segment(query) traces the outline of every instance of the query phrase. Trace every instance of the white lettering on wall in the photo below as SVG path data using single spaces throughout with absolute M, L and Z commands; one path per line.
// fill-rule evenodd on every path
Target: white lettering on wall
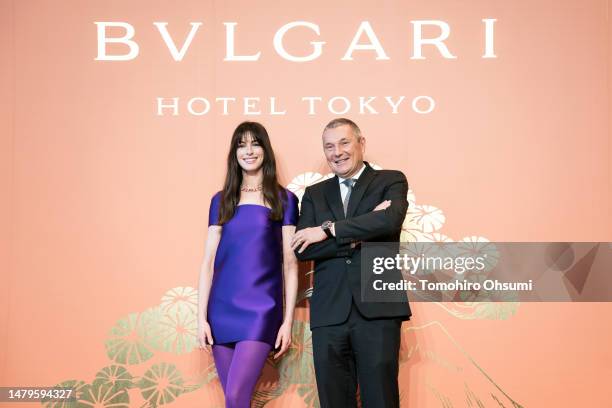
M 494 19 L 481 19 L 485 24 L 485 52 L 482 58 L 497 58 L 494 51 L 494 23 L 498 20 Z
M 131 39 L 135 36 L 135 30 L 133 26 L 124 22 L 95 22 L 97 29 L 97 44 L 98 52 L 95 60 L 112 61 L 127 61 L 136 58 L 139 52 L 139 47 L 137 43 Z M 129 50 L 128 54 L 118 55 L 108 55 L 106 49 L 106 43 L 120 43 L 128 46 Z M 119 27 L 125 29 L 125 36 L 121 37 L 108 38 L 106 34 L 106 27 Z
M 360 25 L 349 47 L 341 60 L 353 60 L 352 56 L 353 50 L 371 50 L 375 51 L 377 55 L 376 60 L 388 60 L 390 59 L 385 52 L 381 44 L 368 21 L 363 21 Z M 359 44 L 358 42 L 364 32 L 368 38 L 369 42 L 368 44 Z
M 153 24 L 157 27 L 164 41 L 172 56 L 175 61 L 181 61 L 189 48 L 194 37 L 199 28 L 203 24 L 200 22 L 190 22 L 191 29 L 179 52 L 175 44 L 167 29 L 168 22 L 154 22 Z
M 309 28 L 319 36 L 320 34 L 319 26 L 310 22 L 300 21 L 295 21 L 282 26 L 276 33 L 273 40 L 274 47 L 279 56 L 286 60 L 294 62 L 305 62 L 317 59 L 322 53 L 322 48 L 325 43 L 324 41 L 311 41 L 310 43 L 313 47 L 313 52 L 309 55 L 300 57 L 289 54 L 285 49 L 283 43 L 283 39 L 286 33 L 292 28 L 301 26 Z
M 450 33 L 450 27 L 446 22 L 438 20 L 416 20 L 411 22 L 413 25 L 413 55 L 410 59 L 426 59 L 422 55 L 422 45 L 433 45 L 437 48 L 444 58 L 449 59 L 456 59 L 457 57 L 451 54 L 443 41 L 449 37 Z M 422 27 L 425 25 L 439 26 L 441 33 L 437 38 L 427 39 L 422 38 Z
M 235 26 L 239 23 L 233 22 L 224 22 L 226 29 L 226 56 L 224 61 L 257 61 L 261 55 L 260 51 L 253 55 L 235 55 Z

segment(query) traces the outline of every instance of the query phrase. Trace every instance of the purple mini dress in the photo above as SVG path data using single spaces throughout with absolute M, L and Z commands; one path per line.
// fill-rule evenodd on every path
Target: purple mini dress
M 287 198 L 284 202 L 283 220 L 274 221 L 269 218 L 271 210 L 265 206 L 254 204 L 243 204 L 236 207 L 233 217 L 222 226 L 222 231 L 214 262 L 214 273 L 208 307 L 208 319 L 215 344 L 233 343 L 244 340 L 255 340 L 265 342 L 273 346 L 283 318 L 283 260 L 282 225 L 296 225 L 299 213 L 297 197 L 291 191 L 283 190 Z M 218 225 L 221 191 L 212 197 L 209 214 L 209 225 Z

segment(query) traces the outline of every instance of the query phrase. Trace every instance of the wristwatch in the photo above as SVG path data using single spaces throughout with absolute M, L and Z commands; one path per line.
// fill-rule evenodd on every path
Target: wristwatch
M 334 238 L 333 234 L 331 232 L 332 221 L 328 220 L 326 222 L 325 220 L 321 226 L 321 227 L 329 239 L 330 238 Z

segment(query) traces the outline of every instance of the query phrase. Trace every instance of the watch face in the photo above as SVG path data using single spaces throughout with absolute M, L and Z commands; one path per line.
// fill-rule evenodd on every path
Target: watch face
M 328 221 L 323 222 L 321 226 L 321 227 L 325 233 L 328 238 L 333 238 L 333 234 L 331 232 L 331 227 L 332 223 L 330 220 L 326 220 Z

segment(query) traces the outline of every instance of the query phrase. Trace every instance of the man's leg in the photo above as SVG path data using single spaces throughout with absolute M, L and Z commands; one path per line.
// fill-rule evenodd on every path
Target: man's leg
M 399 388 L 398 384 L 399 364 L 399 352 L 401 337 L 401 320 L 392 318 L 368 320 L 359 313 L 354 305 L 351 314 L 353 318 L 349 319 L 350 335 L 356 362 L 359 381 L 361 400 L 364 408 L 399 408 Z
M 357 406 L 356 396 L 357 378 L 354 358 L 350 342 L 347 323 L 337 325 L 313 328 L 312 332 L 313 354 L 317 387 L 321 408 L 352 408 Z

